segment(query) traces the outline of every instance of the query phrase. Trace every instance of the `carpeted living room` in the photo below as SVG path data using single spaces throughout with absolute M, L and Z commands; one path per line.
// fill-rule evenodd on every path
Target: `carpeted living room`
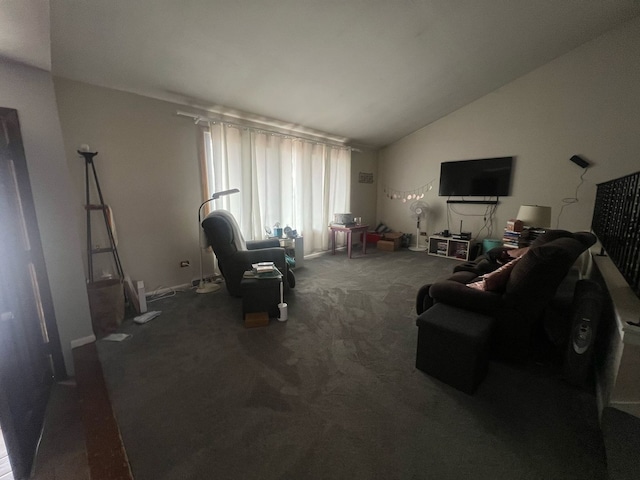
M 127 320 L 119 331 L 133 335 L 124 342 L 98 341 L 98 349 L 108 388 L 134 477 L 152 479 L 197 478 L 452 478 L 606 478 L 606 463 L 593 390 L 574 387 L 563 381 L 557 366 L 550 363 L 511 364 L 492 362 L 484 382 L 472 397 L 416 370 L 415 286 L 445 277 L 451 272 L 451 260 L 416 254 L 406 249 L 394 252 L 372 250 L 346 261 L 344 251 L 309 259 L 296 273 L 297 285 L 287 297 L 290 318 L 285 322 L 271 321 L 268 327 L 244 328 L 240 313 L 242 300 L 221 291 L 208 297 L 185 291 L 153 304 L 162 314 L 143 326 Z
M 447 479 L 474 478 L 634 478 L 640 413 L 640 350 L 638 254 L 638 165 L 640 110 L 640 3 L 626 1 L 557 3 L 427 0 L 324 2 L 278 1 L 220 2 L 30 0 L 4 3 L 0 21 L 0 118 L 2 125 L 0 272 L 0 428 L 7 450 L 0 449 L 0 478 L 68 479 L 349 478 Z M 271 261 L 283 275 L 248 272 Z M 228 227 L 212 226 L 221 218 L 232 218 Z

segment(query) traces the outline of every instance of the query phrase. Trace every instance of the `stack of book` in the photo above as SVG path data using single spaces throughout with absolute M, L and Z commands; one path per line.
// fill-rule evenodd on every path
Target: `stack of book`
M 273 262 L 258 262 L 260 263 L 256 263 L 252 264 L 253 272 L 256 274 L 267 273 L 272 272 L 275 270 L 275 266 Z
M 252 270 L 245 272 L 244 277 L 247 278 L 279 278 L 281 274 L 273 262 L 261 262 L 252 264 Z
M 545 233 L 546 233 L 546 229 L 540 228 L 530 228 L 528 227 L 523 230 L 521 237 L 520 246 L 527 246 L 531 244 L 537 237 Z
M 504 230 L 502 241 L 504 246 L 514 248 L 519 248 L 520 244 L 521 233 L 511 230 L 507 226 Z
M 545 229 L 533 228 L 526 227 L 520 232 L 515 232 L 505 228 L 504 234 L 502 239 L 504 246 L 518 248 L 529 246 L 537 237 L 547 232 Z

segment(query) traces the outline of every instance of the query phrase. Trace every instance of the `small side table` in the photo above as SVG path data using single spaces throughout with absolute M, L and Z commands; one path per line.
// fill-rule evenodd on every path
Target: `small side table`
M 280 292 L 281 284 L 283 280 L 280 272 L 276 270 L 277 274 L 266 278 L 246 275 L 251 272 L 245 272 L 246 276 L 242 278 L 241 282 L 243 317 L 246 320 L 247 313 L 256 313 L 263 312 L 267 314 L 269 318 L 277 318 L 279 315 Z
M 299 268 L 304 266 L 304 245 L 302 236 L 291 238 L 285 238 L 279 239 L 281 247 L 285 248 L 285 252 L 290 256 L 294 258 L 295 262 L 295 268 Z
M 355 233 L 361 232 L 364 237 L 362 241 L 362 248 L 363 254 L 366 254 L 366 233 L 368 229 L 368 225 L 360 225 L 346 226 L 330 225 L 330 236 L 332 248 L 332 254 L 335 254 L 335 250 L 336 242 L 335 240 L 336 232 L 345 232 L 347 239 L 347 246 L 348 258 L 351 258 L 352 252 L 352 235 L 355 231 Z

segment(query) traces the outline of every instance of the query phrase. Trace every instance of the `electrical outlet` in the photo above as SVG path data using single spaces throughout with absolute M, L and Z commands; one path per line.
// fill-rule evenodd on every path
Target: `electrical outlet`
M 189 260 L 185 260 L 180 262 L 180 266 L 181 268 L 188 267 L 190 266 L 190 262 Z

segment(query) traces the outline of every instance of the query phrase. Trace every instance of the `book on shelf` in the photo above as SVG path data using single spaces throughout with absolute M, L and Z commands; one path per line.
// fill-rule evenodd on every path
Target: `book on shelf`
M 520 232 L 511 231 L 507 228 L 504 229 L 503 238 L 503 242 L 504 246 L 514 248 L 520 248 L 528 246 L 539 236 L 547 231 L 544 229 L 526 227 Z
M 520 244 L 516 242 L 508 241 L 504 239 L 503 240 L 503 246 L 509 248 L 519 248 L 520 246 Z
M 503 237 L 502 241 L 505 246 L 515 246 L 517 247 L 521 240 L 521 233 L 510 230 L 508 228 L 504 228 Z
M 465 259 L 467 258 L 467 250 L 465 249 L 457 249 L 454 254 L 456 258 Z
M 546 229 L 538 228 L 530 228 L 528 227 L 523 230 L 521 238 L 524 245 L 529 245 L 537 238 L 542 234 L 546 233 Z
M 514 235 L 504 231 L 503 238 L 507 238 L 513 240 L 518 240 L 521 238 L 520 234 Z

